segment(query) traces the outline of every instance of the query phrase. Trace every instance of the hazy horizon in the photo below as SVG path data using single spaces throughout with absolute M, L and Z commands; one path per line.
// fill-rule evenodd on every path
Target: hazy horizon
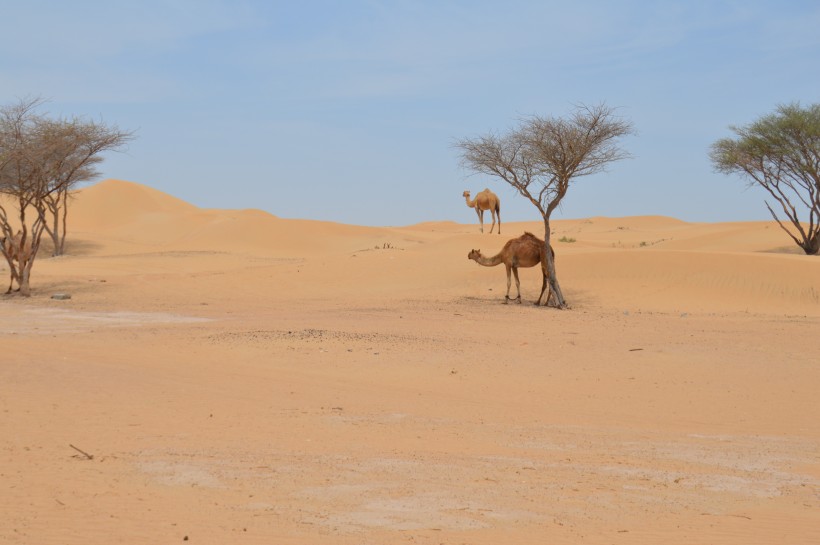
M 708 157 L 709 145 L 730 133 L 728 126 L 745 124 L 787 102 L 816 103 L 820 86 L 820 5 L 813 2 L 623 2 L 583 1 L 571 4 L 525 1 L 495 2 L 226 2 L 74 2 L 30 2 L 6 7 L 7 31 L 0 37 L 5 105 L 33 95 L 50 100 L 41 110 L 57 115 L 85 115 L 138 133 L 126 153 L 106 155 L 101 176 L 138 182 L 205 208 L 258 208 L 284 218 L 306 218 L 365 225 L 407 225 L 428 221 L 474 222 L 476 214 L 465 206 L 462 191 L 492 188 L 502 199 L 502 221 L 539 221 L 538 211 L 501 181 L 462 170 L 454 143 L 458 139 L 507 130 L 528 114 L 563 116 L 577 103 L 606 103 L 632 122 L 638 134 L 621 142 L 634 158 L 612 164 L 607 173 L 576 181 L 554 219 L 606 216 L 665 215 L 688 221 L 770 220 L 762 190 L 748 189 L 742 180 L 714 173 Z

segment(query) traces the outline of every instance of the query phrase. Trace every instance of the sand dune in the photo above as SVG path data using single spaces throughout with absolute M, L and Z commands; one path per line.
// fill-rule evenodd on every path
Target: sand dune
M 646 216 L 554 221 L 554 243 L 559 255 L 559 277 L 576 306 L 584 304 L 689 311 L 787 312 L 816 313 L 820 310 L 820 260 L 800 255 L 776 255 L 788 240 L 774 222 L 742 222 L 711 224 L 690 224 L 670 217 Z M 203 210 L 146 186 L 111 179 L 81 191 L 72 207 L 72 227 L 80 239 L 88 233 L 100 233 L 167 252 L 214 252 L 298 259 L 307 257 L 332 259 L 359 255 L 375 269 L 369 272 L 353 267 L 333 273 L 331 291 L 350 276 L 348 290 L 360 279 L 371 288 L 384 283 L 383 291 L 400 291 L 417 281 L 434 290 L 437 285 L 455 287 L 474 279 L 473 293 L 487 285 L 501 291 L 504 283 L 503 266 L 496 271 L 482 270 L 464 259 L 473 246 L 481 246 L 487 254 L 499 251 L 504 241 L 527 230 L 543 236 L 541 222 L 508 223 L 503 237 L 481 237 L 473 226 L 444 222 L 431 222 L 399 228 L 373 228 L 318 221 L 282 219 L 258 210 Z M 522 272 L 531 293 L 538 288 L 538 270 Z M 328 265 L 316 273 L 325 274 L 336 265 Z M 379 250 L 390 257 L 365 255 Z M 406 279 L 396 278 L 404 270 Z
M 553 238 L 560 282 L 572 309 L 566 311 L 503 303 L 504 267 L 482 268 L 465 257 L 472 247 L 491 255 L 524 230 L 542 235 L 539 221 L 504 223 L 504 235 L 479 234 L 476 223 L 428 222 L 400 227 L 366 227 L 313 220 L 284 219 L 262 211 L 202 209 L 141 184 L 109 179 L 79 191 L 71 205 L 67 256 L 37 258 L 31 299 L 6 296 L 0 303 L 0 430 L 0 543 L 190 542 L 195 543 L 630 543 L 807 544 L 820 542 L 820 445 L 817 340 L 820 329 L 820 258 L 798 255 L 774 222 L 689 223 L 660 216 L 555 220 Z M 540 289 L 539 270 L 523 269 L 522 296 L 532 302 Z M 49 299 L 57 291 L 73 295 L 67 302 Z

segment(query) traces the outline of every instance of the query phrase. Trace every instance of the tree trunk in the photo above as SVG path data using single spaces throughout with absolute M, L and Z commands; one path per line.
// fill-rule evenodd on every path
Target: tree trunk
M 25 227 L 25 211 L 22 211 L 20 217 L 24 235 L 20 247 L 20 258 L 18 259 L 17 276 L 17 280 L 19 287 L 20 296 L 31 297 L 30 279 L 31 273 L 35 259 L 38 253 L 43 232 L 47 226 L 46 210 L 42 208 L 37 208 L 37 217 L 34 221 L 29 231 Z
M 552 300 L 556 308 L 563 309 L 568 308 L 562 293 L 557 277 L 555 265 L 555 261 L 551 247 L 551 232 L 549 220 L 545 218 L 544 222 L 545 232 L 545 253 L 551 291 L 550 297 L 547 303 Z
M 781 205 L 787 216 L 797 232 L 799 237 L 791 232 L 778 217 L 767 201 L 765 203 L 771 215 L 781 228 L 807 255 L 816 255 L 820 254 L 820 230 L 816 230 L 813 219 L 807 234 L 793 209 L 787 199 L 779 197 L 769 189 L 769 191 Z M 812 218 L 814 213 L 812 210 Z
M 49 229 L 46 225 L 45 231 L 51 236 L 53 248 L 52 254 L 52 258 L 60 255 L 59 248 L 59 238 L 60 240 L 59 229 L 58 216 L 56 213 L 54 217 L 54 222 L 53 229 Z
M 62 212 L 62 232 L 59 238 L 59 249 L 55 251 L 56 255 L 60 256 L 64 255 L 64 249 L 66 237 L 67 229 L 67 205 L 68 193 L 64 191 L 64 196 Z
M 44 228 L 52 240 L 53 248 L 52 257 L 63 255 L 63 249 L 65 237 L 66 216 L 66 212 L 63 208 L 61 215 L 61 211 L 60 200 L 63 193 L 59 193 L 55 198 L 50 196 L 46 202 L 46 208 L 53 224 L 51 227 L 48 221 L 44 219 Z M 60 225 L 62 223 L 63 229 L 61 234 Z
M 820 255 L 820 231 L 819 231 L 809 238 L 803 240 L 805 241 L 800 245 L 806 254 L 807 255 Z
M 20 295 L 27 297 L 31 297 L 30 280 L 30 266 L 27 262 L 27 266 L 21 266 L 20 274 L 18 280 L 19 287 L 19 291 Z

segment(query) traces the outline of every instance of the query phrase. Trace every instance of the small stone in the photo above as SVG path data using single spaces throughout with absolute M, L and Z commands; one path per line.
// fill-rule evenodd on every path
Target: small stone
M 71 299 L 71 295 L 66 293 L 55 293 L 57 294 L 53 294 L 51 298 L 57 300 L 67 300 Z

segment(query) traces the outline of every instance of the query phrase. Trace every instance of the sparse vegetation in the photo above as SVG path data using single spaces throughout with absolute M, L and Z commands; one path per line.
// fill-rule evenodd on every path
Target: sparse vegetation
M 559 242 L 569 243 L 573 243 L 576 242 L 576 239 L 571 237 L 567 237 L 566 235 L 564 236 L 562 236 L 559 240 Z
M 634 132 L 631 123 L 616 116 L 613 109 L 602 104 L 594 107 L 579 106 L 566 118 L 533 116 L 521 122 L 520 126 L 504 135 L 489 134 L 459 141 L 456 146 L 461 149 L 463 165 L 473 171 L 501 178 L 538 209 L 543 219 L 545 231 L 545 253 L 551 290 L 551 300 L 557 308 L 567 308 L 556 274 L 554 259 L 550 251 L 550 217 L 566 194 L 572 181 L 580 177 L 601 172 L 612 162 L 629 156 L 618 144 L 619 139 Z
M 133 134 L 100 123 L 76 118 L 55 120 L 37 113 L 36 109 L 44 102 L 39 99 L 30 99 L 0 108 L 0 190 L 7 198 L 0 206 L 0 235 L 2 252 L 9 266 L 12 286 L 15 281 L 22 295 L 30 296 L 30 274 L 39 249 L 43 232 L 49 232 L 54 242 L 55 254 L 61 254 L 65 239 L 66 217 L 68 191 L 78 182 L 90 180 L 97 176 L 96 166 L 102 159 L 98 156 L 103 152 L 119 149 L 132 139 Z
M 726 174 L 738 174 L 750 180 L 748 184 L 762 187 L 776 201 L 791 227 L 785 225 L 768 201 L 764 203 L 777 223 L 806 254 L 820 254 L 820 103 L 804 108 L 797 104 L 779 106 L 773 114 L 767 115 L 748 125 L 731 128 L 737 138 L 725 138 L 713 143 L 710 156 L 717 171 Z M 807 224 L 801 221 L 801 217 L 808 218 Z

